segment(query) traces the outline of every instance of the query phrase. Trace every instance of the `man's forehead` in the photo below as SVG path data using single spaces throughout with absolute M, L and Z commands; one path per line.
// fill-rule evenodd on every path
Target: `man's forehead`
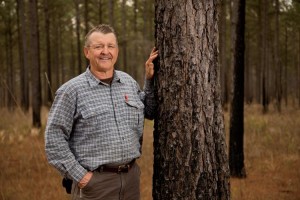
M 90 35 L 90 40 L 93 41 L 95 40 L 98 41 L 102 40 L 108 42 L 116 42 L 116 37 L 114 33 L 106 33 L 106 34 L 99 32 L 95 32 Z

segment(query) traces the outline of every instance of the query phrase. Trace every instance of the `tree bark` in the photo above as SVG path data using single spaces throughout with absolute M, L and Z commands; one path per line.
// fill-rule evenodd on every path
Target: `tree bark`
M 245 41 L 245 0 L 233 0 L 231 5 L 233 13 L 231 21 L 232 21 L 232 30 L 233 38 L 232 42 L 233 50 L 233 93 L 231 104 L 230 119 L 230 134 L 229 163 L 231 176 L 236 177 L 246 177 L 244 162 L 243 137 L 244 139 L 244 70 L 245 62 L 244 64 Z
M 76 31 L 77 47 L 77 54 L 78 74 L 81 74 L 82 72 L 82 62 L 81 55 L 82 57 L 81 53 L 82 55 L 81 46 L 80 25 L 80 21 L 79 4 L 79 0 L 74 0 L 75 5 L 76 17 Z
M 138 22 L 138 2 L 139 1 L 135 0 L 133 2 L 133 32 L 136 37 L 138 34 L 137 24 Z M 134 42 L 134 46 L 133 57 L 136 58 L 137 58 L 138 54 L 138 52 L 136 51 L 138 48 L 137 41 Z M 134 79 L 139 81 L 138 78 L 138 70 L 136 69 L 134 70 L 132 70 L 132 74 L 134 78 Z M 137 60 L 138 59 L 133 59 L 132 66 L 137 66 Z
M 218 12 L 217 5 L 220 1 L 196 1 L 190 0 L 184 1 L 176 0 L 172 1 L 162 0 L 155 0 L 156 45 L 160 56 L 156 70 L 157 74 L 158 112 L 155 121 L 154 142 L 153 200 L 170 199 L 184 199 L 188 200 L 201 199 L 229 199 L 229 170 L 227 160 L 221 99 L 218 76 Z
M 114 17 L 114 0 L 109 0 L 108 2 L 109 16 L 109 22 L 112 27 L 114 27 L 114 20 L 115 22 Z
M 90 19 L 89 14 L 90 9 L 89 6 L 89 2 L 88 0 L 84 0 L 84 17 L 85 31 L 85 35 L 89 32 L 90 26 L 89 28 L 89 23 Z M 87 67 L 89 65 L 89 61 L 86 57 L 85 59 L 85 63 Z
M 44 6 L 45 24 L 45 32 L 46 50 L 46 67 L 47 77 L 50 84 L 48 84 L 47 91 L 46 89 L 47 93 L 46 99 L 47 97 L 47 103 L 50 104 L 53 100 L 53 94 L 51 86 L 52 82 L 51 61 L 51 52 L 50 33 L 50 21 L 49 4 L 49 0 L 44 0 Z
M 298 73 L 297 80 L 298 96 L 298 106 L 300 109 L 300 28 L 298 28 L 298 54 L 297 52 L 298 56 L 298 64 L 297 62 L 298 66 L 297 71 L 298 72 L 297 75 Z
M 5 36 L 5 41 L 6 69 L 6 79 L 5 83 L 7 91 L 7 97 L 8 97 L 6 105 L 9 111 L 13 111 L 16 105 L 15 88 L 15 75 L 13 63 L 13 30 L 12 26 L 13 21 L 11 13 L 9 12 L 11 5 L 12 4 L 8 3 L 7 8 L 7 12 L 4 19 L 5 23 L 5 32 L 4 30 Z
M 282 92 L 282 78 L 281 80 L 282 74 L 282 70 L 281 66 L 279 48 L 280 44 L 279 37 L 280 32 L 279 25 L 279 14 L 280 10 L 279 5 L 279 0 L 276 0 L 275 3 L 275 43 L 274 47 L 275 53 L 274 57 L 275 59 L 275 73 L 276 71 L 275 78 L 275 85 L 276 103 L 276 107 L 278 112 L 281 112 L 281 108 Z
M 40 114 L 41 106 L 41 91 L 40 70 L 40 58 L 39 49 L 40 51 L 39 42 L 38 20 L 37 4 L 37 0 L 29 0 L 29 12 L 30 20 L 31 40 L 30 38 L 31 44 L 31 65 L 32 69 L 31 74 L 31 80 L 32 86 L 31 84 L 32 92 L 32 114 L 33 120 L 32 122 L 34 127 L 40 128 L 41 126 L 41 118 Z
M 221 82 L 222 100 L 222 104 L 224 109 L 227 109 L 227 105 L 229 100 L 228 82 L 230 82 L 228 79 L 228 74 L 231 70 L 230 71 L 230 66 L 227 65 L 227 56 L 226 56 L 228 52 L 226 42 L 227 44 L 227 39 L 226 35 L 227 29 L 226 16 L 227 0 L 223 0 L 221 4 L 221 12 L 219 26 L 220 30 L 219 34 L 220 34 L 219 38 L 220 44 L 220 78 Z
M 268 7 L 267 9 L 268 3 L 269 2 L 262 0 L 260 0 L 261 16 L 262 20 L 261 21 L 261 32 L 262 36 L 261 41 L 262 39 L 261 48 L 261 58 L 262 78 L 262 99 L 263 113 L 267 113 L 268 111 L 269 102 L 268 87 L 268 71 L 267 56 L 268 56 L 267 52 L 268 48 L 267 41 L 267 33 L 268 35 L 267 26 L 268 26 L 267 21 L 268 21 L 267 17 Z
M 285 27 L 285 49 L 284 47 L 285 52 L 284 73 L 284 89 L 285 105 L 287 108 L 288 104 L 288 26 L 286 22 Z
M 98 0 L 98 23 L 101 24 L 102 24 L 103 19 L 102 14 L 103 10 L 102 12 L 103 5 L 102 4 L 102 0 Z
M 127 72 L 131 71 L 130 70 L 127 65 L 127 27 L 126 20 L 127 22 L 126 7 L 126 0 L 122 0 L 122 32 L 123 30 L 122 39 L 122 55 L 123 61 L 122 66 L 123 64 L 123 70 Z

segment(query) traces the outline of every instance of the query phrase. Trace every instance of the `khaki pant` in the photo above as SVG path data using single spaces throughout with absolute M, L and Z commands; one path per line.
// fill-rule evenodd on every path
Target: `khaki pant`
M 79 189 L 76 182 L 73 182 L 71 198 L 73 200 L 140 200 L 140 170 L 139 166 L 135 163 L 128 173 L 118 173 L 104 172 L 98 173 L 100 172 L 94 172 L 91 179 L 88 183 L 83 189 Z

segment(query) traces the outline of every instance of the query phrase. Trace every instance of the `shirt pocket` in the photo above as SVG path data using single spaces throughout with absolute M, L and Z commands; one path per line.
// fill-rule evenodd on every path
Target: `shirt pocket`
M 107 119 L 109 119 L 110 111 L 108 107 L 109 106 L 103 105 L 99 106 L 93 107 L 89 107 L 82 111 L 82 127 L 86 136 L 91 136 L 96 134 L 100 131 L 101 132 L 105 132 L 108 127 L 107 122 L 108 124 Z
M 126 115 L 126 119 L 127 123 L 131 129 L 136 130 L 140 127 L 139 126 L 143 125 L 144 119 L 144 105 L 141 101 L 131 100 L 129 101 L 125 101 L 126 105 L 127 105 L 126 108 L 127 112 Z

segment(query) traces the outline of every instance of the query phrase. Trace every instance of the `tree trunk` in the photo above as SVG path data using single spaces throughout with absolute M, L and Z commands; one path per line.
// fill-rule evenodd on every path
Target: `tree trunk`
M 13 111 L 16 104 L 17 103 L 15 97 L 15 75 L 13 63 L 13 38 L 12 17 L 9 11 L 8 13 L 7 11 L 5 22 L 5 39 L 6 59 L 6 71 L 7 69 L 6 78 L 6 83 L 7 95 L 8 99 L 7 104 L 9 111 Z M 11 9 L 9 7 L 12 5 L 8 4 L 8 11 Z
M 60 81 L 60 85 L 64 83 L 66 80 L 66 69 L 64 49 L 64 45 L 63 32 L 64 32 L 63 21 L 62 22 L 63 17 L 61 15 L 58 20 L 59 20 L 59 26 L 57 27 L 58 33 L 58 44 L 57 48 L 59 53 L 59 67 Z
M 123 30 L 122 39 L 122 55 L 123 61 L 122 66 L 123 64 L 123 70 L 127 72 L 131 71 L 128 69 L 127 62 L 127 27 L 126 22 L 127 18 L 126 13 L 126 0 L 122 0 L 122 32 Z
M 25 21 L 24 0 L 17 0 L 17 11 L 18 25 L 19 45 L 20 65 L 20 72 L 21 92 L 21 107 L 24 112 L 28 112 L 29 108 L 29 91 L 28 70 L 28 58 L 27 47 L 26 26 Z
M 76 57 L 76 56 L 74 52 L 75 52 L 75 47 L 73 46 L 75 46 L 73 41 L 70 41 L 70 45 L 69 47 L 71 52 L 69 53 L 71 54 L 70 57 L 69 63 L 71 67 L 70 70 L 71 70 L 69 75 L 71 76 L 69 77 L 73 77 L 76 76 L 75 70 L 75 66 L 76 62 L 75 63 Z M 72 25 L 71 27 L 71 33 L 73 33 L 73 30 L 74 32 Z
M 282 72 L 280 60 L 279 45 L 280 47 L 279 34 L 280 33 L 279 26 L 279 11 L 280 13 L 279 6 L 279 0 L 276 0 L 275 3 L 275 44 L 274 48 L 275 52 L 274 59 L 275 57 L 275 73 L 276 71 L 275 78 L 275 85 L 276 103 L 276 107 L 278 112 L 281 112 L 281 108 L 282 90 L 282 82 L 281 80 Z
M 250 61 L 251 43 L 249 37 L 250 37 L 248 33 L 246 37 L 245 35 L 245 43 L 246 44 L 245 47 L 246 47 L 244 55 L 245 61 L 245 81 L 245 101 L 247 104 L 251 104 L 253 100 L 253 95 L 252 84 L 253 82 L 251 78 L 252 77 L 252 73 L 251 68 L 252 64 Z
M 47 76 L 49 83 L 47 87 L 47 103 L 51 104 L 50 103 L 53 101 L 53 95 L 51 86 L 52 82 L 51 63 L 51 52 L 50 33 L 50 22 L 49 7 L 48 0 L 44 0 L 44 5 L 45 23 L 45 28 L 46 50 L 46 68 Z
M 102 24 L 103 19 L 102 14 L 103 10 L 102 12 L 103 5 L 102 7 L 102 0 L 98 0 L 98 23 L 101 24 Z
M 298 68 L 297 72 L 298 72 L 297 80 L 298 96 L 298 106 L 300 109 L 300 28 L 298 28 L 298 54 L 297 52 L 298 56 L 298 66 L 297 70 Z
M 137 17 L 138 13 L 138 2 L 139 1 L 135 0 L 133 2 L 133 9 L 134 9 L 133 11 L 134 15 L 133 20 L 133 31 L 135 36 L 139 35 L 138 34 L 137 25 L 138 15 Z M 136 50 L 138 49 L 137 41 L 134 41 L 134 46 L 133 57 L 137 59 L 138 53 Z M 131 71 L 133 72 L 132 73 L 135 80 L 138 80 L 138 70 L 136 69 Z M 132 66 L 137 66 L 137 62 L 138 63 L 136 59 L 133 59 Z
M 261 42 L 262 40 L 261 47 L 261 58 L 262 78 L 262 97 L 263 113 L 267 113 L 268 111 L 269 100 L 268 93 L 268 78 L 267 51 L 268 46 L 267 45 L 267 2 L 263 0 L 260 0 L 261 18 L 262 18 L 261 21 Z
M 184 199 L 188 200 L 201 199 L 229 199 L 229 172 L 227 160 L 222 109 L 218 75 L 218 11 L 217 7 L 218 1 L 196 1 L 188 0 L 184 2 L 179 0 L 170 1 L 164 0 L 155 0 L 156 44 L 160 57 L 157 67 L 157 75 L 158 111 L 155 121 L 154 140 L 153 200 L 170 199 Z
M 87 34 L 89 30 L 89 24 L 88 26 L 89 18 L 89 11 L 88 0 L 84 0 L 84 18 L 85 30 L 85 34 Z
M 31 64 L 32 70 L 31 74 L 32 92 L 32 108 L 33 126 L 39 128 L 41 127 L 41 118 L 40 114 L 41 106 L 41 91 L 40 70 L 40 64 L 39 43 L 39 39 L 38 22 L 37 1 L 38 0 L 29 0 L 29 10 L 30 22 L 31 37 L 30 42 L 31 40 Z
M 227 106 L 229 99 L 228 82 L 229 82 L 228 77 L 228 72 L 230 72 L 230 68 L 227 64 L 227 44 L 226 46 L 227 40 L 226 34 L 227 30 L 226 15 L 227 0 L 223 0 L 221 3 L 221 10 L 219 26 L 220 30 L 219 34 L 220 34 L 219 38 L 220 48 L 220 79 L 221 83 L 222 99 L 222 104 L 224 109 L 227 109 Z
M 108 2 L 109 16 L 109 22 L 112 27 L 114 27 L 114 0 L 109 0 Z
M 229 158 L 229 163 L 231 176 L 238 177 L 246 177 L 244 162 L 243 140 L 244 136 L 244 66 L 245 38 L 245 0 L 233 0 L 231 6 L 232 4 L 232 30 L 233 38 L 232 42 L 233 50 L 233 93 L 231 104 L 230 121 L 230 135 Z
M 59 88 L 61 82 L 60 75 L 60 66 L 59 49 L 60 51 L 59 44 L 60 39 L 59 30 L 60 22 L 59 15 L 55 15 L 53 23 L 56 28 L 53 30 L 53 34 L 54 38 L 53 45 L 54 46 L 56 47 L 56 51 L 54 51 L 53 56 L 53 65 L 52 70 L 53 74 L 52 78 L 53 82 L 52 87 L 54 92 L 55 91 Z M 78 60 L 78 57 L 77 58 Z
M 255 69 L 255 82 L 256 82 L 255 86 L 255 90 L 256 102 L 259 104 L 263 103 L 262 102 L 262 76 L 263 72 L 262 67 L 262 52 L 263 54 L 262 47 L 263 37 L 262 26 L 263 28 L 262 19 L 262 11 L 261 0 L 258 1 L 257 12 L 257 23 L 259 27 L 258 34 L 256 35 L 257 37 L 257 44 L 258 50 L 256 53 L 256 55 L 258 59 Z
M 89 2 L 88 0 L 84 0 L 84 16 L 85 32 L 85 36 L 88 33 L 90 28 L 89 27 L 89 10 L 90 12 L 89 6 Z M 85 60 L 86 66 L 90 65 L 89 64 L 89 61 L 86 57 Z
M 288 26 L 286 22 L 285 27 L 285 58 L 284 75 L 284 88 L 285 104 L 287 108 L 288 105 Z
M 76 31 L 77 47 L 77 58 L 78 64 L 77 62 L 78 66 L 78 74 L 81 74 L 82 72 L 82 62 L 81 58 L 82 54 L 81 45 L 80 28 L 80 19 L 79 4 L 79 0 L 74 0 L 75 5 L 76 17 Z

